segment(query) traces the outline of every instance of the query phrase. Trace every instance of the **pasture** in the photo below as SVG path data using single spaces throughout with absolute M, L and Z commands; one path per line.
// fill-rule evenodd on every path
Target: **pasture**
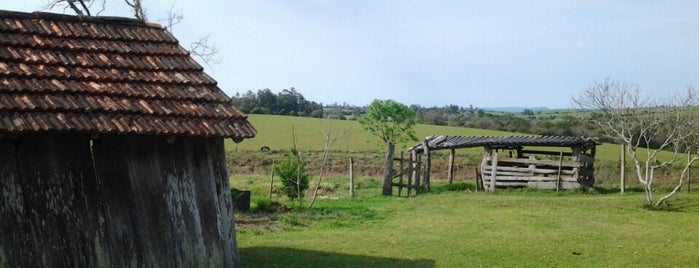
M 268 174 L 272 162 L 282 156 L 284 151 L 293 146 L 292 128 L 296 136 L 296 145 L 308 158 L 310 173 L 316 175 L 324 140 L 323 132 L 327 130 L 331 120 L 325 119 L 270 115 L 249 115 L 249 120 L 259 132 L 256 137 L 237 144 L 228 139 L 225 145 L 229 155 L 230 174 Z M 360 167 L 355 171 L 362 176 L 380 176 L 384 154 L 384 146 L 380 141 L 363 130 L 357 121 L 341 120 L 332 120 L 332 135 L 342 135 L 331 148 L 330 165 L 332 175 L 346 175 L 348 158 L 354 157 Z M 609 186 L 618 185 L 620 145 L 606 143 L 597 147 L 596 162 L 596 177 L 598 182 Z M 469 128 L 452 127 L 418 124 L 416 128 L 417 138 L 432 135 L 495 136 L 527 135 L 527 134 Z M 482 148 L 457 149 L 457 168 L 464 171 L 455 176 L 464 180 L 473 180 L 475 166 L 479 164 L 482 153 Z M 658 184 L 672 184 L 680 171 L 681 160 L 672 168 L 665 168 L 658 171 Z M 437 151 L 435 157 L 433 172 L 436 177 L 443 177 L 441 170 L 446 170 L 447 151 Z M 636 183 L 630 160 L 627 156 L 627 182 L 631 187 Z M 397 145 L 396 151 L 406 150 L 418 142 Z M 661 152 L 659 159 L 668 159 L 672 155 L 668 152 Z M 268 146 L 272 152 L 260 152 L 262 146 Z M 639 155 L 643 156 L 645 151 L 641 149 Z
M 226 151 L 259 151 L 261 147 L 267 146 L 273 150 L 286 150 L 293 146 L 292 129 L 296 136 L 296 146 L 303 151 L 322 151 L 324 139 L 323 133 L 327 131 L 331 120 L 315 118 L 287 116 L 250 114 L 248 119 L 258 132 L 256 137 L 237 144 L 229 140 L 225 141 Z M 332 147 L 332 151 L 345 152 L 384 152 L 384 145 L 375 137 L 364 131 L 358 121 L 344 120 L 332 120 L 332 135 L 341 136 Z M 469 128 L 442 126 L 418 124 L 415 129 L 418 138 L 423 138 L 432 135 L 490 136 L 528 135 L 529 134 Z M 619 161 L 620 145 L 606 143 L 597 147 L 597 159 L 601 161 Z M 470 154 L 479 155 L 483 152 L 481 147 L 461 150 Z M 396 151 L 404 150 L 418 143 L 416 142 L 397 146 Z M 667 157 L 670 155 L 666 153 L 660 157 Z
M 387 198 L 380 196 L 379 183 L 372 178 L 361 178 L 357 196 L 353 199 L 346 197 L 346 179 L 332 179 L 325 183 L 321 197 L 313 209 L 294 207 L 291 211 L 271 214 L 262 212 L 240 213 L 236 214 L 237 236 L 243 267 L 532 267 L 695 267 L 699 262 L 699 198 L 696 192 L 678 195 L 664 211 L 650 211 L 642 208 L 642 193 L 606 194 L 601 190 L 563 192 L 515 190 L 495 193 L 464 191 L 464 187 L 449 187 L 444 184 L 436 185 L 434 193 L 409 198 L 401 197 Z M 253 200 L 265 200 L 266 193 L 265 178 L 232 178 L 232 185 L 247 186 L 253 189 Z M 284 199 L 275 195 L 274 199 L 289 206 L 294 206 Z
M 510 190 L 493 193 L 466 191 L 472 181 L 465 178 L 452 185 L 447 185 L 436 176 L 432 193 L 410 198 L 380 196 L 380 177 L 384 147 L 375 138 L 364 132 L 356 121 L 333 120 L 332 131 L 343 135 L 334 145 L 329 160 L 332 178 L 327 178 L 319 187 L 320 197 L 313 208 L 302 208 L 280 195 L 278 180 L 274 186 L 272 198 L 268 198 L 270 164 L 292 146 L 292 125 L 296 136 L 296 143 L 312 167 L 319 163 L 319 155 L 330 120 L 267 115 L 250 115 L 250 120 L 259 132 L 257 137 L 239 144 L 226 141 L 230 166 L 242 168 L 232 170 L 231 187 L 252 191 L 252 212 L 236 214 L 237 236 L 243 267 L 461 267 L 470 266 L 501 267 L 694 267 L 699 261 L 699 196 L 695 186 L 691 193 L 682 192 L 670 201 L 663 211 L 651 211 L 643 208 L 644 195 L 629 172 L 627 193 L 622 195 L 615 188 L 620 146 L 612 144 L 603 144 L 597 148 L 597 171 L 601 188 L 561 192 L 526 190 Z M 516 133 L 464 128 L 418 125 L 416 129 L 418 138 L 434 134 L 459 135 L 524 135 Z M 346 161 L 350 157 L 357 159 L 357 198 L 347 198 Z M 482 148 L 459 150 L 457 161 L 461 165 L 478 163 Z M 662 171 L 658 182 L 667 186 L 656 187 L 656 196 L 666 192 L 672 180 L 672 170 Z M 315 187 L 317 168 L 311 168 L 311 190 Z M 260 152 L 262 146 L 270 146 L 271 152 Z M 311 194 L 309 190 L 305 203 L 307 207 Z M 435 160 L 447 157 L 438 153 Z

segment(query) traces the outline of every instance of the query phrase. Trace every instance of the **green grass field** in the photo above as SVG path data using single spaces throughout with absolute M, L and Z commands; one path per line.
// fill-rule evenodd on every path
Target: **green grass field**
M 254 115 L 249 115 L 249 121 L 257 130 L 257 137 L 235 144 L 230 139 L 226 140 L 226 150 L 231 151 L 259 151 L 262 146 L 267 146 L 274 150 L 284 150 L 293 147 L 292 128 L 296 135 L 296 142 L 298 149 L 306 151 L 322 151 L 324 140 L 323 132 L 327 130 L 330 123 L 330 119 L 269 115 Z M 332 147 L 333 151 L 358 152 L 383 152 L 384 148 L 378 139 L 363 130 L 357 121 L 339 120 L 332 120 L 332 131 L 334 135 L 342 134 L 341 138 Z M 415 128 L 418 139 L 433 135 L 489 136 L 528 135 L 526 134 L 500 131 L 455 127 L 440 126 L 419 124 Z M 601 161 L 619 161 L 620 146 L 615 144 L 603 144 L 597 148 L 597 159 Z M 463 149 L 463 151 L 477 155 L 481 154 L 482 148 Z M 417 142 L 397 147 L 397 150 L 403 150 L 418 143 Z M 662 153 L 661 160 L 670 157 L 670 153 Z
M 644 197 L 631 173 L 628 179 L 631 189 L 625 195 L 617 194 L 613 188 L 615 179 L 605 178 L 604 188 L 557 193 L 548 191 L 526 190 L 501 191 L 494 194 L 481 192 L 449 191 L 443 181 L 435 181 L 432 193 L 410 198 L 380 196 L 380 180 L 365 177 L 357 179 L 357 198 L 347 198 L 347 178 L 327 178 L 319 188 L 320 196 L 313 209 L 300 209 L 280 194 L 278 182 L 274 185 L 272 199 L 268 199 L 269 177 L 260 175 L 233 175 L 230 186 L 238 189 L 251 190 L 253 212 L 236 214 L 237 239 L 243 267 L 574 267 L 695 267 L 699 262 L 699 198 L 695 189 L 691 194 L 683 192 L 671 199 L 665 211 L 653 211 L 643 208 Z M 236 160 L 242 166 L 272 162 L 270 158 L 281 154 L 260 152 L 259 147 L 268 146 L 273 150 L 283 150 L 292 147 L 292 125 L 297 136 L 297 146 L 303 151 L 320 151 L 324 142 L 322 133 L 331 121 L 319 119 L 263 115 L 250 115 L 250 122 L 258 129 L 258 137 L 236 144 L 226 142 L 227 151 L 247 159 Z M 380 158 L 383 148 L 375 138 L 364 132 L 356 121 L 334 120 L 332 129 L 345 135 L 334 145 L 331 160 L 364 153 Z M 424 125 L 417 125 L 416 130 L 418 137 L 433 135 L 520 135 L 524 134 L 475 129 Z M 597 167 L 600 174 L 611 174 L 617 170 L 620 146 L 612 144 L 603 144 L 597 148 Z M 274 213 L 262 212 L 271 207 L 272 200 L 291 210 Z M 479 159 L 482 148 L 459 150 L 459 156 L 472 155 Z M 656 189 L 656 196 L 668 191 L 666 184 Z M 317 176 L 313 172 L 311 182 L 313 189 Z
M 346 197 L 346 179 L 330 179 L 314 209 L 296 209 L 279 214 L 237 213 L 237 238 L 243 267 L 599 267 L 695 267 L 699 262 L 699 197 L 696 192 L 689 194 L 681 194 L 671 201 L 667 211 L 650 211 L 642 208 L 643 195 L 638 191 L 622 195 L 591 192 L 505 191 L 496 193 L 455 191 L 439 191 L 446 186 L 434 185 L 435 193 L 408 198 L 379 196 L 379 183 L 373 179 L 363 178 L 358 180 L 361 186 L 354 200 Z M 253 204 L 267 195 L 265 178 L 232 178 L 232 185 L 246 185 L 253 190 Z M 275 200 L 290 205 L 284 198 L 274 196 Z

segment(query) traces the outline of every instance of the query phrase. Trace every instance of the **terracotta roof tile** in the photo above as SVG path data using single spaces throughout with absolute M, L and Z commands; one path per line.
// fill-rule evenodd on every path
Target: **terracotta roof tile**
M 230 99 L 217 86 L 215 80 L 203 72 L 203 68 L 193 60 L 172 35 L 160 26 L 125 18 L 72 16 L 47 13 L 27 13 L 0 11 L 0 132 L 14 132 L 19 133 L 40 131 L 177 135 L 217 137 L 230 137 L 237 141 L 255 136 L 255 130 L 247 120 L 247 116 L 231 105 Z

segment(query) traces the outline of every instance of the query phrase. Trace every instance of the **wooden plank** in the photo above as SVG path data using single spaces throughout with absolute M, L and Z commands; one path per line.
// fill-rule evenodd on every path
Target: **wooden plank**
M 496 189 L 498 186 L 505 187 L 516 187 L 527 186 L 527 182 L 512 182 L 496 181 L 495 184 Z
M 555 177 L 540 177 L 518 176 L 500 176 L 500 174 L 498 174 L 497 179 L 497 181 L 549 181 L 554 182 L 558 179 Z M 567 182 L 578 182 L 576 181 L 578 180 L 573 177 L 569 178 L 562 177 L 560 181 Z M 490 178 L 486 178 L 485 181 L 488 182 L 490 181 Z
M 522 153 L 527 154 L 549 155 L 554 156 L 558 156 L 560 152 L 558 151 L 552 151 L 534 150 L 522 150 Z M 563 155 L 568 157 L 573 156 L 573 153 L 571 152 L 563 152 Z
M 2 183 L 2 199 L 8 198 L 9 203 L 0 204 L 2 208 L 2 233 L 10 233 L 0 235 L 3 251 L 1 267 L 3 262 L 10 267 L 95 267 L 97 263 L 94 241 L 100 241 L 98 230 L 101 204 L 90 153 L 90 142 L 86 135 L 46 134 L 29 134 L 21 137 L 16 144 L 15 150 L 3 156 L 3 160 L 13 161 L 11 155 L 15 158 L 16 170 L 2 168 L 5 172 L 14 172 L 13 176 L 2 175 L 1 179 L 11 181 Z M 7 220 L 17 222 L 17 226 L 6 228 Z M 19 204 L 14 199 L 21 196 L 23 202 Z M 7 236 L 13 237 L 17 240 L 7 240 Z M 5 193 L 9 189 L 13 193 Z
M 527 185 L 528 187 L 533 188 L 539 189 L 554 190 L 556 189 L 556 184 L 558 184 L 554 181 L 555 182 L 528 182 Z M 576 189 L 580 187 L 580 184 L 576 182 L 561 182 L 559 189 Z
M 520 172 L 518 173 L 529 174 L 533 173 L 536 174 L 549 174 L 553 175 L 558 173 L 558 171 L 553 169 L 542 169 L 538 168 L 532 169 L 525 167 L 513 167 L 497 166 L 498 172 L 505 171 Z M 568 175 L 572 175 L 576 174 L 576 171 L 572 170 L 561 170 L 562 174 Z M 490 172 L 491 170 L 489 167 L 484 170 Z
M 16 143 L 9 140 L 0 139 L 0 231 L 0 248 L 5 251 L 1 254 L 0 266 L 13 267 L 39 267 L 40 263 L 40 254 L 33 245 L 31 235 L 31 229 L 27 217 L 23 217 L 30 208 L 26 207 L 24 200 L 25 196 L 23 189 L 21 177 L 19 172 L 16 154 L 17 150 Z
M 548 166 L 557 167 L 559 161 L 555 160 L 536 160 L 521 158 L 522 159 L 508 158 L 503 158 L 498 161 L 505 163 L 513 163 L 524 164 L 528 165 L 533 164 L 539 166 Z M 581 163 L 572 161 L 564 161 L 562 164 L 563 167 L 571 167 L 569 168 L 581 167 L 582 165 Z

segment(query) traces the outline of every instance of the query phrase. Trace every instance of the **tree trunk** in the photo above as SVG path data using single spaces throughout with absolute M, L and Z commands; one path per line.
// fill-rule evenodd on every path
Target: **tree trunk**
M 383 195 L 388 196 L 392 195 L 392 182 L 393 172 L 392 167 L 393 161 L 393 157 L 395 146 L 392 142 L 387 142 L 386 147 L 386 163 L 384 175 L 383 188 L 383 192 L 382 190 Z

